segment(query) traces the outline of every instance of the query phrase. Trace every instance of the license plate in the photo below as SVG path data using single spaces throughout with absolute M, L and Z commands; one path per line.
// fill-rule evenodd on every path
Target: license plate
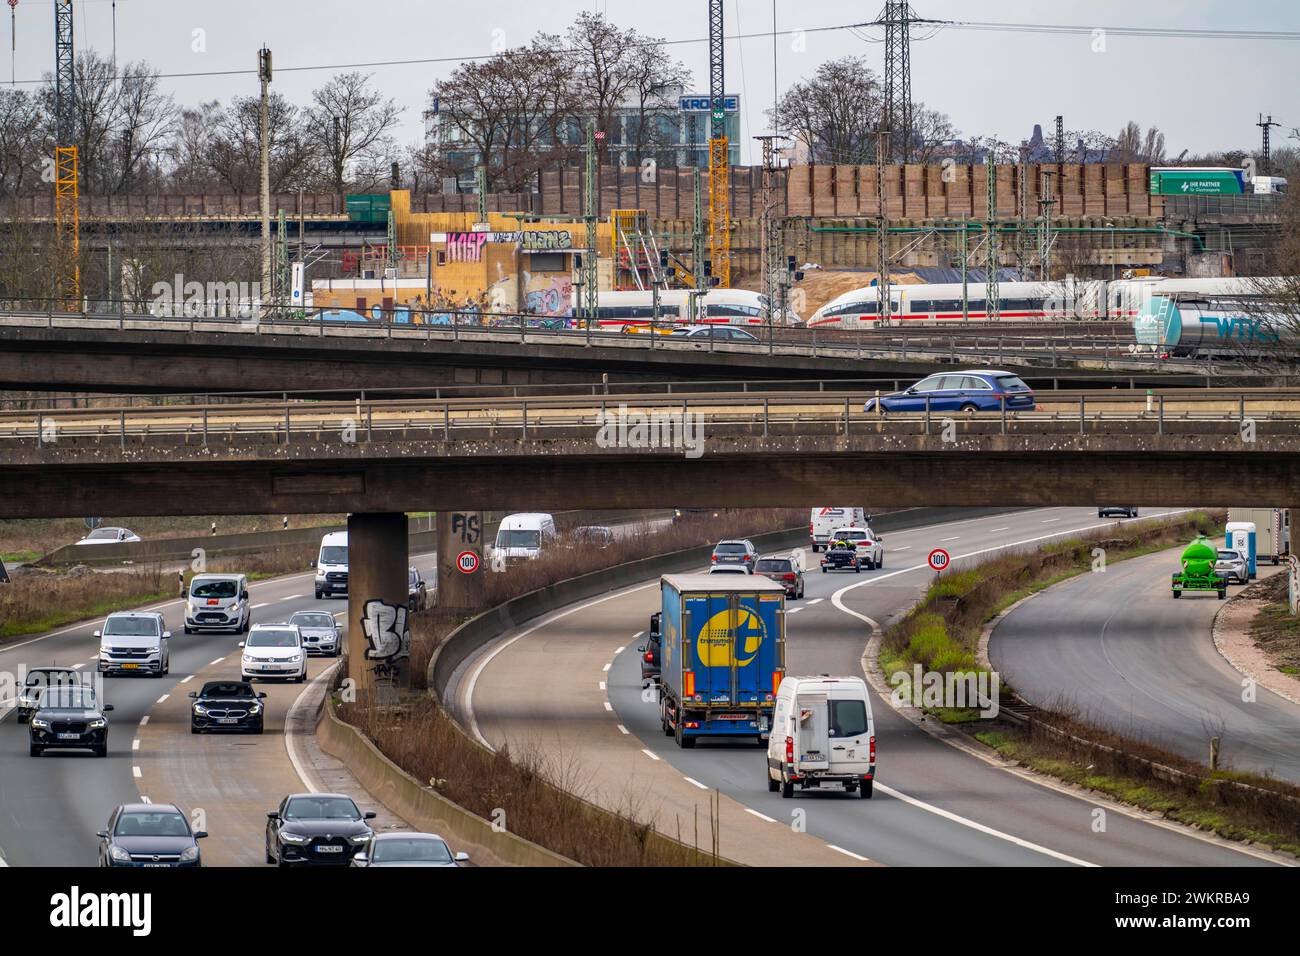
M 136 669 L 140 666 L 135 663 L 124 663 L 120 665 L 124 669 Z
M 166 863 L 153 863 L 151 862 L 142 864 L 142 867 L 151 868 L 170 868 L 170 865 Z
M 333 845 L 323 845 L 317 847 L 316 850 L 319 853 L 341 853 L 343 848 L 341 846 Z
M 816 753 L 810 753 L 802 755 L 801 760 L 804 762 L 823 762 L 827 759 L 824 755 Z
M 77 733 L 59 733 L 56 738 L 63 740 L 75 740 L 81 738 L 81 734 Z
M 220 724 L 234 724 L 238 722 L 238 718 L 232 718 L 229 717 L 225 718 L 218 718 L 217 721 Z

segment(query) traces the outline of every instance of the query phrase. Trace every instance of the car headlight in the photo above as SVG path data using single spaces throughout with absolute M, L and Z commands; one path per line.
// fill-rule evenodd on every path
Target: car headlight
M 48 720 L 35 717 L 33 717 L 30 722 L 31 726 L 38 729 L 49 729 L 50 725 Z
M 117 862 L 131 862 L 131 856 L 127 850 L 120 846 L 114 845 L 109 852 L 111 859 Z
M 207 709 L 203 705 L 199 704 L 195 704 L 193 707 L 193 711 L 195 715 L 202 716 L 207 716 Z
M 88 725 L 90 729 L 103 729 L 108 724 L 105 718 L 95 718 L 89 721 Z
M 349 837 L 350 842 L 355 845 L 363 844 L 371 840 L 373 834 L 368 832 L 366 833 Z
M 309 842 L 309 837 L 289 831 L 283 830 L 280 833 L 280 838 L 283 842 L 297 844 L 304 844 Z
M 185 848 L 180 855 L 180 862 L 184 863 L 196 861 L 199 857 L 199 847 L 196 845 Z
M 261 711 L 261 706 L 258 704 L 252 704 L 249 708 L 249 714 L 254 716 L 258 715 Z
M 286 659 L 290 663 L 299 663 L 302 659 L 302 654 L 296 654 Z

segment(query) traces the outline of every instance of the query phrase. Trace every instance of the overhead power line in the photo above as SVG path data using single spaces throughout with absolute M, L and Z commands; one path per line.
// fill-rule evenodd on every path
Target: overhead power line
M 913 39 L 928 39 L 944 29 L 995 32 L 1090 35 L 1100 30 L 1109 35 L 1174 39 L 1208 39 L 1291 42 L 1300 40 L 1300 31 L 1258 30 L 1186 29 L 972 21 L 951 21 L 935 27 L 933 33 Z M 490 60 L 498 56 L 531 56 L 527 46 L 499 53 L 311 64 L 275 67 L 279 73 L 331 71 L 465 63 Z M 733 35 L 736 40 L 765 39 L 846 31 L 852 32 L 864 39 L 870 39 L 862 32 L 876 26 L 873 22 L 855 22 L 797 29 L 759 31 Z M 162 79 L 176 79 L 233 76 L 256 76 L 256 69 L 240 69 L 149 73 Z M 706 36 L 663 40 L 647 39 L 643 45 L 683 46 L 708 44 Z M 15 82 L 24 85 L 39 85 L 47 82 L 47 78 L 29 78 Z M 139 77 L 145 74 L 123 74 L 113 78 L 119 82 Z M 560 53 L 581 51 L 571 49 L 554 51 Z

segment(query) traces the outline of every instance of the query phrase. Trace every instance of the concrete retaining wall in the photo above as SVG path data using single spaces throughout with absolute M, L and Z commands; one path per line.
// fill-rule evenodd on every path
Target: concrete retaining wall
M 488 822 L 424 786 L 390 760 L 356 728 L 341 721 L 335 714 L 332 700 L 327 696 L 316 730 L 317 738 L 323 751 L 344 763 L 362 786 L 375 798 L 420 831 L 436 833 L 447 839 L 454 852 L 469 852 L 472 863 L 487 866 L 578 866 L 574 862 L 508 832 L 496 832 Z

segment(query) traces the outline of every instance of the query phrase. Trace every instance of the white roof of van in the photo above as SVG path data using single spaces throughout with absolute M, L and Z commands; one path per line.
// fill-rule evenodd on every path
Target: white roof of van
M 737 592 L 750 593 L 759 592 L 784 593 L 786 589 L 783 585 L 761 576 L 696 573 L 665 575 L 662 579 L 680 592 Z
M 324 535 L 322 539 L 322 545 L 333 545 L 346 544 L 348 540 L 348 532 L 343 531 L 331 532 Z
M 549 521 L 553 523 L 553 516 L 548 513 L 519 513 L 510 515 L 502 519 L 500 527 L 508 530 L 536 525 Z

